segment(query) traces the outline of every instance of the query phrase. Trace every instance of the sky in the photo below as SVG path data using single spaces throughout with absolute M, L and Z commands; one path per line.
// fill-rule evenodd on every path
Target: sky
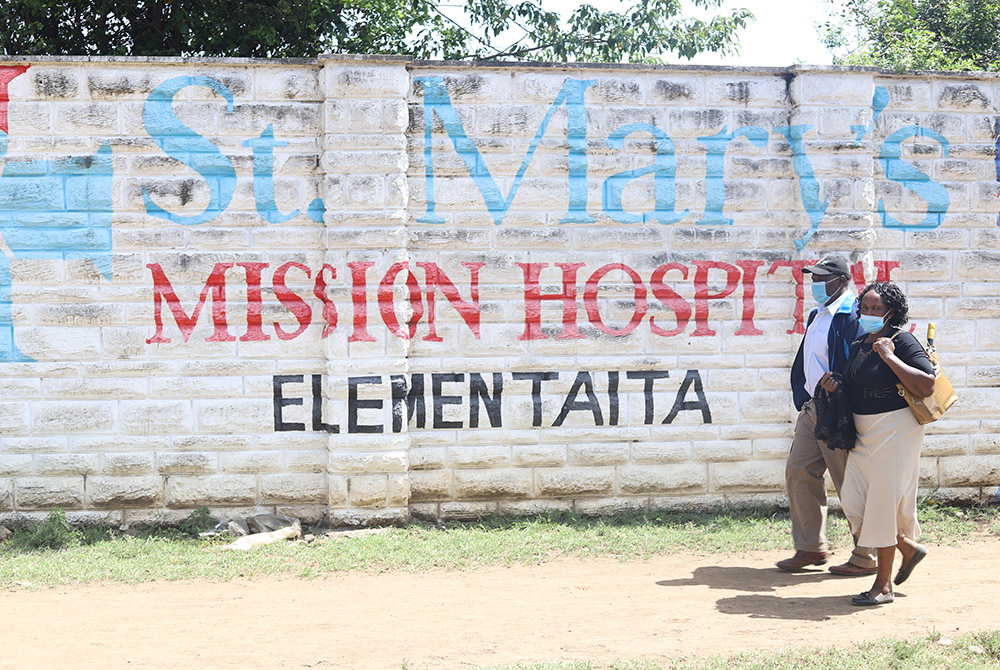
M 818 65 L 831 64 L 832 55 L 821 42 L 815 26 L 827 17 L 827 3 L 823 0 L 725 0 L 723 9 L 748 8 L 757 19 L 739 33 L 740 52 L 738 56 L 722 57 L 712 54 L 702 54 L 690 62 L 712 65 L 752 66 L 788 66 L 799 63 Z M 690 2 L 685 2 L 688 14 L 698 16 L 696 12 L 690 9 Z
M 724 0 L 723 9 L 748 8 L 757 19 L 739 33 L 740 55 L 723 58 L 713 54 L 702 54 L 689 62 L 710 65 L 755 66 L 788 66 L 799 63 L 819 65 L 832 63 L 832 56 L 820 41 L 815 25 L 826 17 L 826 0 Z M 542 0 L 543 8 L 568 16 L 582 0 Z M 622 11 L 634 3 L 620 0 L 583 0 L 602 10 Z M 683 0 L 685 15 L 700 16 L 689 0 Z M 689 63 L 681 58 L 678 63 Z

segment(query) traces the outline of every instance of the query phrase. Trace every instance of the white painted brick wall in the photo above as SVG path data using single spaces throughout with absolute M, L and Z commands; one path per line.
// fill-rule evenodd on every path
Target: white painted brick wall
M 343 524 L 398 523 L 407 518 L 573 510 L 581 513 L 783 499 L 783 469 L 794 417 L 787 379 L 811 296 L 798 301 L 792 263 L 841 252 L 858 266 L 862 283 L 889 269 L 910 297 L 917 333 L 936 321 L 941 357 L 962 401 L 926 433 L 920 483 L 947 500 L 989 500 L 1000 483 L 995 407 L 1000 399 L 998 271 L 1000 267 L 995 131 L 1000 113 L 1000 86 L 993 79 L 804 68 L 752 70 L 455 67 L 396 58 L 330 57 L 313 62 L 4 60 L 0 68 L 29 66 L 8 85 L 8 129 L 0 162 L 0 233 L 9 252 L 9 297 L 1 290 L 0 333 L 0 521 L 66 508 L 74 519 L 128 524 L 177 521 L 203 503 L 221 515 L 276 509 Z M 657 373 L 647 397 L 641 374 Z M 110 257 L 110 274 L 92 260 Z

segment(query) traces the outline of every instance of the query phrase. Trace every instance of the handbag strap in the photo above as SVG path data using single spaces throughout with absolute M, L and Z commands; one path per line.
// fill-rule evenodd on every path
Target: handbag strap
M 934 347 L 930 349 L 922 344 L 916 336 L 915 339 L 927 357 L 932 367 L 932 373 L 936 378 L 942 375 L 943 373 L 936 351 Z M 893 340 L 898 335 L 903 332 L 902 329 L 897 329 L 896 332 L 888 339 Z M 903 385 L 901 382 L 896 386 L 900 388 L 900 395 L 903 395 L 902 389 Z

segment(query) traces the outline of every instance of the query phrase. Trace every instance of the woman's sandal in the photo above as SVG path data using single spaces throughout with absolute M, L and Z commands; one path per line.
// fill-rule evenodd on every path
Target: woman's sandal
M 864 592 L 852 598 L 852 604 L 858 606 L 871 606 L 884 604 L 894 602 L 894 593 L 890 591 L 887 593 L 880 593 L 876 596 L 872 597 L 869 592 Z
M 916 545 L 915 551 L 912 557 L 906 566 L 901 566 L 894 580 L 895 585 L 899 585 L 905 582 L 910 575 L 914 567 L 927 555 L 928 551 L 926 547 L 922 545 Z

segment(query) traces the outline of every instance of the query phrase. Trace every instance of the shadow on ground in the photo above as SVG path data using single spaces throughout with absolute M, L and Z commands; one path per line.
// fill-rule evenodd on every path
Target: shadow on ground
M 779 588 L 809 582 L 817 582 L 836 577 L 825 571 L 813 570 L 796 573 L 783 572 L 775 568 L 763 568 L 706 566 L 697 568 L 689 578 L 666 580 L 655 582 L 659 586 L 692 586 L 703 585 L 713 589 L 719 589 L 756 592 L 772 592 Z
M 874 609 L 852 605 L 851 600 L 854 594 L 844 593 L 846 595 L 814 597 L 783 597 L 768 595 L 747 595 L 720 599 L 716 604 L 718 611 L 725 614 L 743 615 L 751 618 L 810 621 L 826 621 L 836 617 L 862 613 Z M 896 598 L 905 597 L 897 591 Z

